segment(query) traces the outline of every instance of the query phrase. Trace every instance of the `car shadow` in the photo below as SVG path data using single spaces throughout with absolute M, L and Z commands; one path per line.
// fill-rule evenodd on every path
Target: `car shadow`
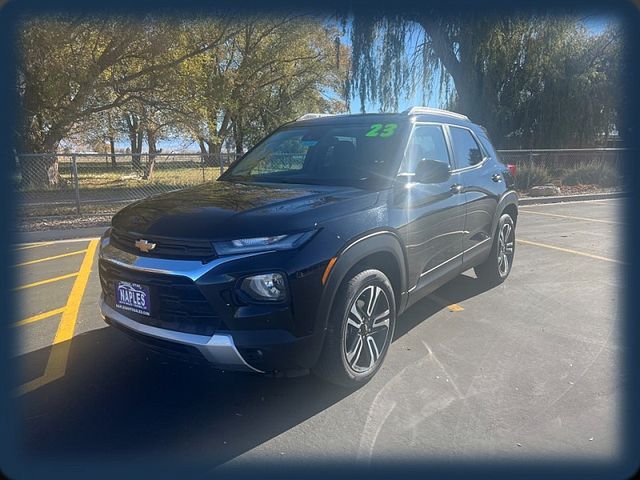
M 462 274 L 432 293 L 449 304 L 457 304 L 490 290 L 492 287 L 486 283 L 466 274 Z M 427 296 L 410 307 L 399 317 L 394 334 L 394 342 L 400 338 L 418 325 L 426 321 L 437 312 L 447 307 L 440 301 L 434 301 L 431 296 Z
M 161 455 L 170 458 L 206 459 L 206 465 L 210 467 L 226 462 L 292 428 L 350 395 L 353 391 L 326 383 L 312 376 L 283 378 L 219 371 L 207 366 L 189 364 L 153 353 L 113 328 L 105 326 L 73 337 L 65 376 L 17 398 L 21 420 L 21 449 L 27 457 L 44 458 L 138 458 Z M 395 338 L 399 338 L 443 308 L 427 297 L 413 306 L 398 321 Z M 487 290 L 475 278 L 461 276 L 436 292 L 452 302 L 458 302 Z M 50 347 L 15 357 L 16 366 L 27 381 L 41 374 L 51 351 Z

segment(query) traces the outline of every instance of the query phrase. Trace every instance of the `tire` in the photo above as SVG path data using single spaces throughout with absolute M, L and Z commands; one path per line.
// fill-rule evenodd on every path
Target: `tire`
M 515 226 L 513 220 L 509 214 L 503 214 L 500 218 L 497 226 L 491 251 L 489 257 L 481 264 L 475 267 L 474 270 L 479 280 L 491 285 L 497 285 L 502 283 L 508 276 L 511 270 L 515 253 Z
M 393 337 L 396 321 L 396 309 L 394 293 L 389 279 L 380 270 L 368 269 L 344 281 L 337 293 L 332 307 L 324 346 L 319 361 L 312 370 L 318 376 L 332 383 L 351 388 L 366 384 L 376 374 L 383 362 Z

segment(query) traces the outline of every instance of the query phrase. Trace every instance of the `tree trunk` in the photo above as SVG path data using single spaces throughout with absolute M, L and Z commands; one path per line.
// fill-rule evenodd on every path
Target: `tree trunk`
M 67 184 L 60 175 L 58 168 L 59 166 L 57 157 L 52 154 L 42 154 L 42 156 L 19 156 L 19 164 L 21 176 L 20 189 L 44 189 L 57 187 Z
M 37 146 L 29 143 L 23 144 L 21 149 L 24 154 L 41 154 L 37 156 L 29 156 L 19 155 L 19 165 L 21 177 L 20 189 L 33 189 L 64 188 L 69 183 L 59 173 L 59 167 L 58 158 L 55 154 L 59 142 L 45 142 L 45 144 Z
M 234 127 L 234 139 L 236 155 L 236 159 L 244 154 L 244 150 L 243 146 L 244 142 L 244 131 L 241 125 L 236 123 Z
M 207 151 L 205 143 L 203 138 L 199 137 L 198 140 L 200 151 L 203 156 L 203 158 L 207 155 Z
M 62 138 L 54 132 L 50 132 L 45 138 L 21 138 L 19 151 L 23 154 L 41 154 L 38 156 L 19 156 L 19 165 L 21 177 L 20 188 L 25 189 L 43 189 L 62 186 L 66 186 L 67 182 L 64 178 L 60 176 L 58 168 L 58 157 L 53 153 L 57 151 L 59 143 Z
M 131 147 L 132 168 L 136 170 L 141 170 L 141 163 L 142 141 L 143 132 L 142 132 L 139 118 L 133 114 L 125 114 L 125 119 L 128 129 L 129 138 Z
M 215 166 L 219 166 L 220 152 L 223 144 L 209 140 L 205 140 L 208 147 L 208 153 L 206 159 L 206 165 L 214 167 Z
M 139 129 L 136 133 L 136 137 L 137 141 L 135 145 L 135 156 L 132 157 L 133 165 L 135 169 L 140 170 L 142 169 L 142 163 L 141 158 L 142 150 L 143 134 Z
M 113 136 L 110 136 L 109 139 L 110 146 L 111 164 L 114 169 L 116 168 L 117 164 L 116 165 L 115 145 L 115 141 Z
M 143 176 L 143 179 L 148 180 L 152 180 L 153 176 L 156 158 L 157 154 L 161 153 L 161 148 L 159 151 L 157 148 L 157 140 L 154 132 L 147 130 L 147 138 L 148 146 L 149 150 L 148 159 Z
M 206 145 L 203 138 L 199 136 L 198 140 L 201 156 L 201 164 L 206 165 L 208 161 L 208 154 L 207 150 Z

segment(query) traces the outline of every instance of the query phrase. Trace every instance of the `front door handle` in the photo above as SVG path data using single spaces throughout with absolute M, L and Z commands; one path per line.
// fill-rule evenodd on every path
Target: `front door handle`
M 451 193 L 456 194 L 462 192 L 463 188 L 463 186 L 462 185 L 455 183 L 457 184 L 452 184 L 450 188 Z
M 491 177 L 492 181 L 496 182 L 496 183 L 501 181 L 502 177 L 501 174 L 497 173 L 496 173 Z

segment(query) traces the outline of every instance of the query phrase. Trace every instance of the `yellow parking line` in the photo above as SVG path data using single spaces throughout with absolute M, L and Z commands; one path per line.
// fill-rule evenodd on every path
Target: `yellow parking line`
M 590 201 L 587 203 L 599 204 L 597 205 L 614 206 L 618 206 L 622 205 L 622 202 L 601 201 L 600 201 Z M 621 198 L 620 196 L 619 198 L 609 199 L 612 200 L 617 200 Z
M 609 258 L 578 251 L 562 247 L 535 242 L 521 239 L 515 240 L 519 243 L 541 247 L 574 254 L 591 258 L 623 265 L 627 263 L 621 261 Z
M 68 274 L 48 279 L 17 287 L 11 291 L 17 291 L 38 286 L 59 281 L 77 276 L 79 272 Z
M 35 379 L 22 385 L 17 389 L 16 394 L 21 395 L 29 392 L 58 379 L 65 375 L 70 347 L 80 306 L 89 278 L 98 242 L 97 240 L 91 240 L 76 279 L 74 283 L 53 341 L 52 348 L 43 376 Z
M 63 254 L 47 257 L 35 260 L 25 262 L 14 265 L 14 267 L 18 267 L 23 266 L 30 265 L 47 261 L 53 260 L 70 256 L 77 255 L 88 251 L 84 249 Z
M 464 308 L 457 304 L 451 302 L 439 296 L 434 294 L 430 294 L 429 297 L 430 298 L 438 304 L 446 308 L 451 312 L 457 312 L 462 311 L 465 309 Z
M 16 327 L 21 326 L 42 320 L 56 315 L 64 312 L 65 306 L 60 308 L 41 313 L 27 318 L 19 321 L 12 325 Z
M 54 340 L 54 344 L 63 342 L 72 338 L 80 305 L 89 277 L 93 263 L 94 255 L 98 244 L 98 240 L 92 240 L 89 245 L 78 274 L 76 281 L 75 281 L 68 299 L 65 311 L 63 314 L 56 336 Z
M 45 243 L 26 244 L 19 247 L 15 247 L 14 250 L 22 250 L 40 247 L 50 245 L 53 243 L 51 242 L 43 242 Z
M 569 219 L 585 221 L 593 222 L 610 224 L 619 225 L 624 225 L 624 222 L 618 222 L 607 220 L 594 219 L 590 218 L 571 216 L 558 214 L 554 214 L 545 212 L 531 211 L 533 210 L 521 210 L 527 212 L 525 213 L 547 216 Z

